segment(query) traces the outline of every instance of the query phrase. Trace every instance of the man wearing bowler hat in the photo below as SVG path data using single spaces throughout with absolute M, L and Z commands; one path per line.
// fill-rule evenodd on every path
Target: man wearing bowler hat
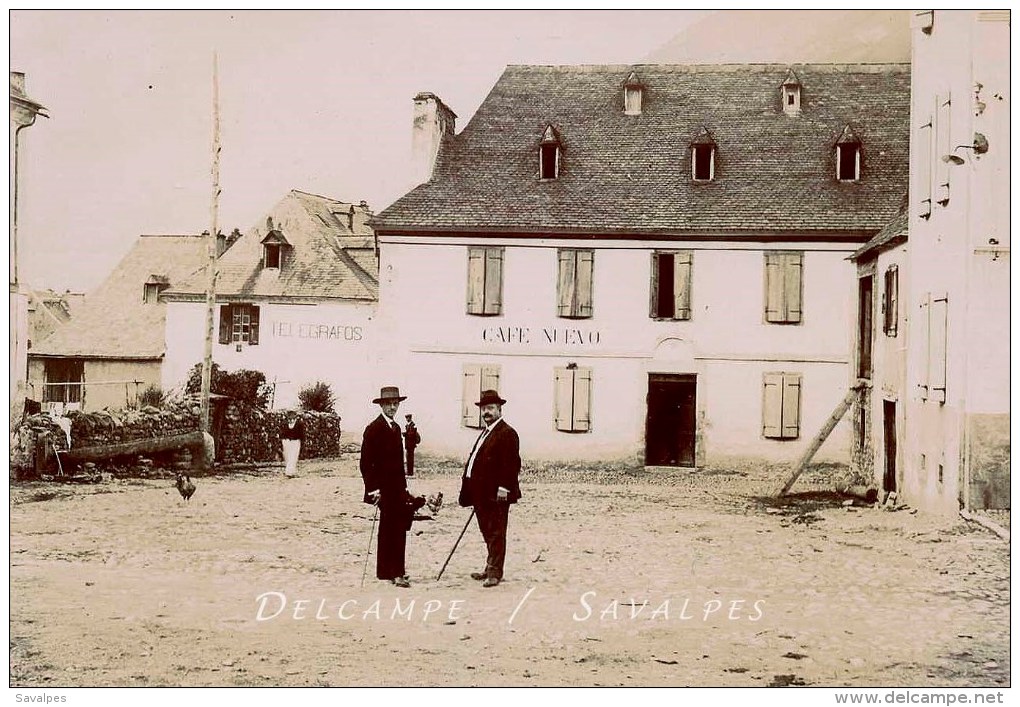
M 509 506 L 522 498 L 518 480 L 521 467 L 518 433 L 502 419 L 502 406 L 507 402 L 494 390 L 485 390 L 476 404 L 480 409 L 485 427 L 477 439 L 465 465 L 459 501 L 461 506 L 473 506 L 481 533 L 487 546 L 487 559 L 484 571 L 471 573 L 471 578 L 483 581 L 483 587 L 496 587 L 503 579 Z
M 394 420 L 401 401 L 406 399 L 395 385 L 382 388 L 379 397 L 372 401 L 381 407 L 381 414 L 365 428 L 361 450 L 360 467 L 365 486 L 364 502 L 378 505 L 380 515 L 377 560 L 377 578 L 405 588 L 410 586 L 405 567 L 406 532 L 410 529 L 413 512 L 406 503 L 408 495 L 404 470 L 404 452 L 400 427 Z

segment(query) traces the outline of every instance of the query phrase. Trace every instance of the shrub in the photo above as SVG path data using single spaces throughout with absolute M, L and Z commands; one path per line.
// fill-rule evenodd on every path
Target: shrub
M 300 404 L 302 410 L 329 413 L 335 413 L 335 398 L 332 392 L 329 384 L 322 381 L 318 381 L 302 388 L 299 392 L 298 396 Z
M 221 370 L 217 364 L 213 363 L 211 373 L 211 392 L 229 397 L 262 409 L 267 409 L 270 391 L 265 382 L 265 376 L 262 372 L 248 369 L 241 369 L 231 372 Z M 186 386 L 186 392 L 192 394 L 200 394 L 201 387 L 202 364 L 198 363 L 190 372 Z
M 149 406 L 157 408 L 161 408 L 167 400 L 167 395 L 160 386 L 154 385 L 150 385 L 139 393 L 137 401 L 138 407 L 144 407 Z

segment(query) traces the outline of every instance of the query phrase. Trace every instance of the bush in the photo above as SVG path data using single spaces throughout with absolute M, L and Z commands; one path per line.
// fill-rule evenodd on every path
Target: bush
M 327 413 L 335 413 L 335 398 L 332 392 L 329 384 L 322 381 L 318 381 L 302 388 L 299 392 L 298 396 L 301 409 L 305 411 L 311 411 Z
M 144 407 L 149 406 L 157 408 L 162 408 L 168 397 L 161 387 L 154 385 L 150 385 L 139 393 L 137 403 L 137 407 Z
M 211 392 L 226 396 L 264 410 L 268 405 L 270 391 L 265 382 L 265 376 L 262 372 L 243 368 L 233 372 L 222 371 L 217 364 L 213 363 L 211 373 Z M 202 363 L 198 363 L 190 372 L 186 386 L 186 392 L 192 394 L 201 394 Z

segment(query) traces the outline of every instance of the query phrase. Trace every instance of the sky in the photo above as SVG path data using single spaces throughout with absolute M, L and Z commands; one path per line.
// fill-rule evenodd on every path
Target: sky
M 408 190 L 412 97 L 421 90 L 435 93 L 458 114 L 457 130 L 461 131 L 507 64 L 637 63 L 705 13 L 687 11 L 194 11 L 10 11 L 10 70 L 25 72 L 27 96 L 46 107 L 48 116 L 22 132 L 18 226 L 22 279 L 34 289 L 87 291 L 98 285 L 141 234 L 199 233 L 211 228 L 212 67 L 214 51 L 218 58 L 221 145 L 219 228 L 249 230 L 292 188 L 349 201 L 366 200 L 376 213 Z

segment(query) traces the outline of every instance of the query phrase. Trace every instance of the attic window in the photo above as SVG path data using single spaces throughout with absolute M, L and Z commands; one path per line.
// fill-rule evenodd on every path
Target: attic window
M 644 85 L 633 71 L 628 78 L 624 86 L 624 106 L 626 115 L 640 115 L 642 111 L 642 102 Z
M 861 176 L 861 142 L 848 125 L 844 129 L 835 146 L 836 177 L 839 182 L 853 181 L 859 181 Z
M 714 168 L 716 148 L 716 143 L 706 128 L 702 128 L 701 133 L 691 142 L 691 149 L 692 179 L 697 182 L 705 182 L 714 180 Z
M 264 267 L 279 269 L 281 264 L 281 246 L 278 244 L 271 244 L 267 243 L 264 247 Z
M 551 124 L 545 130 L 540 145 L 539 165 L 540 169 L 540 179 L 545 180 L 552 180 L 558 178 L 560 169 L 560 151 L 561 145 L 559 136 Z
M 794 72 L 790 70 L 782 85 L 782 100 L 783 112 L 788 115 L 799 115 L 801 111 L 801 85 L 798 78 Z

